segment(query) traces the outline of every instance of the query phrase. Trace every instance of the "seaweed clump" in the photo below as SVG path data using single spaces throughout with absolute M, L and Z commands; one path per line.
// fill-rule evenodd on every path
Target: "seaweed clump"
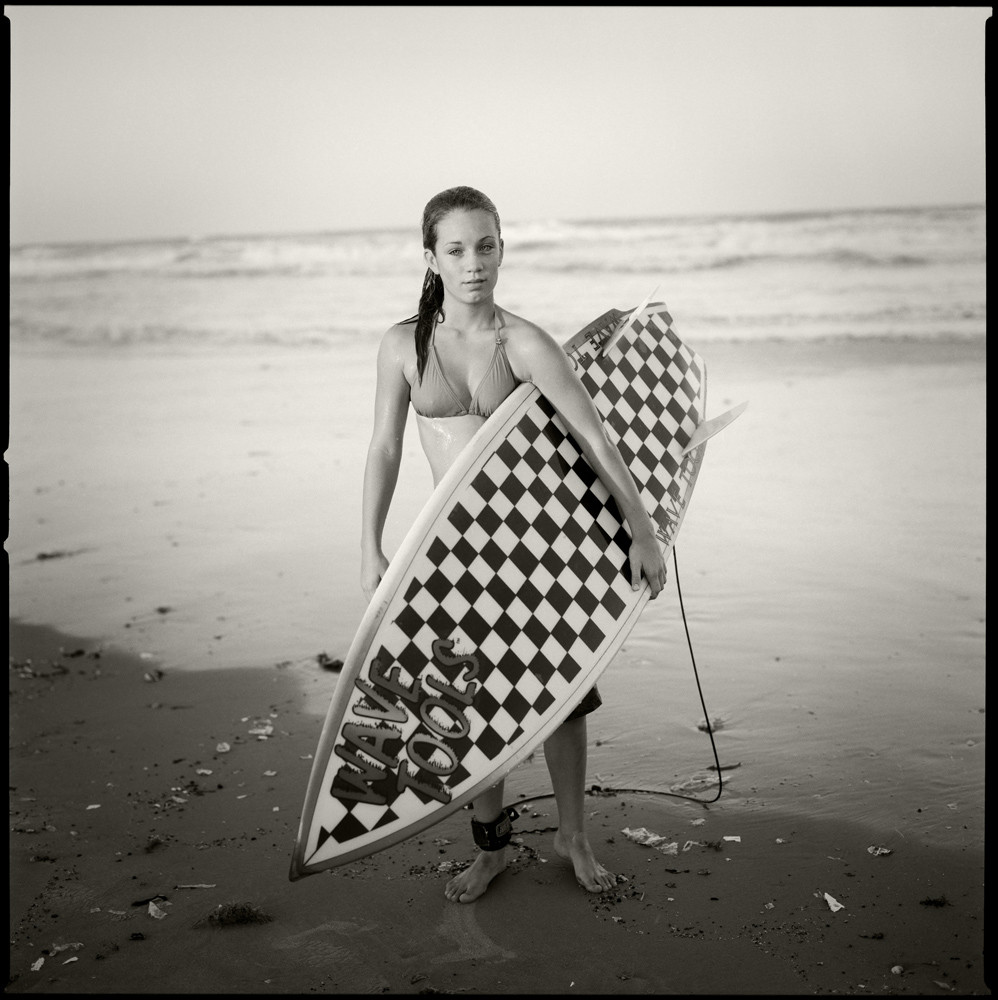
M 258 907 L 246 902 L 242 903 L 224 903 L 217 906 L 211 912 L 196 923 L 194 927 L 223 927 L 269 923 L 274 918 Z

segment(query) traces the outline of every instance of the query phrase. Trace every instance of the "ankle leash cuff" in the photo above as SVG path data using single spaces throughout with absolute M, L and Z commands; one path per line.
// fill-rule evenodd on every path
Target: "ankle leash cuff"
M 481 823 L 473 818 L 471 822 L 474 841 L 483 851 L 496 851 L 506 846 L 511 838 L 512 830 L 512 821 L 518 818 L 519 814 L 512 806 L 504 807 L 497 820 L 487 823 Z

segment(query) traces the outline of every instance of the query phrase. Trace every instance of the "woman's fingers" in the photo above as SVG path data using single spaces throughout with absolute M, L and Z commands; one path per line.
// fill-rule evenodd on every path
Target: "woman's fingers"
M 629 568 L 632 591 L 639 591 L 642 572 L 642 565 L 640 557 L 634 545 L 632 545 L 629 555 Z
M 389 566 L 388 560 L 382 555 L 375 560 L 365 559 L 362 564 L 360 583 L 362 590 L 369 604 L 387 571 Z
M 376 579 L 370 582 L 366 581 L 362 581 L 362 590 L 369 604 L 372 599 L 381 581 L 381 576 L 378 576 Z
M 651 591 L 651 599 L 655 599 L 662 590 L 664 586 L 665 578 L 665 572 L 664 567 L 655 567 L 648 576 L 648 579 Z
M 667 567 L 663 558 L 657 554 L 646 562 L 642 561 L 640 553 L 632 547 L 630 555 L 630 576 L 632 583 L 632 590 L 637 591 L 640 587 L 640 581 L 643 576 L 648 582 L 651 592 L 651 599 L 655 599 L 662 590 L 667 580 Z

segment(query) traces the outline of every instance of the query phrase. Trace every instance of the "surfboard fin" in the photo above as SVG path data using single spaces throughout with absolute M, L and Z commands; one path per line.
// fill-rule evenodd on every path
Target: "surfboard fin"
M 611 347 L 622 337 L 624 333 L 630 329 L 634 322 L 643 312 L 653 297 L 657 292 L 659 287 L 657 284 L 653 290 L 649 293 L 637 308 L 632 311 L 628 317 L 615 332 L 611 334 L 603 344 L 601 354 L 606 355 Z
M 706 442 L 710 438 L 726 427 L 745 411 L 749 402 L 746 400 L 716 417 L 703 422 L 697 427 L 683 451 L 684 456 Z

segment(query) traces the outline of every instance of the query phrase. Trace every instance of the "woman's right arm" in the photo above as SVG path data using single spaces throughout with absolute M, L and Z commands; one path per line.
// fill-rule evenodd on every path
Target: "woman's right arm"
M 388 566 L 382 547 L 382 536 L 399 471 L 410 389 L 404 373 L 405 332 L 393 327 L 384 336 L 378 353 L 374 424 L 364 473 L 361 544 L 362 550 L 361 585 L 367 598 L 371 599 Z

